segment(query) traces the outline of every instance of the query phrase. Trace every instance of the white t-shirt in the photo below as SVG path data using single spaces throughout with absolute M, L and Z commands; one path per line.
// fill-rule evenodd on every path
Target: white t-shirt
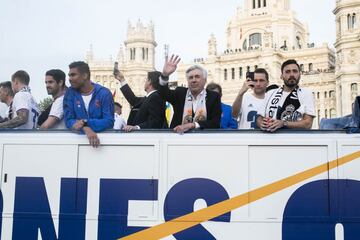
M 92 94 L 88 94 L 90 95 L 82 95 L 82 96 L 84 103 L 86 111 L 88 112 L 89 106 L 90 100 L 91 102 Z
M 120 115 L 119 115 L 116 113 L 114 113 L 114 116 L 115 120 L 113 129 L 121 130 L 122 129 L 126 126 L 126 122 L 124 118 Z
M 0 115 L 3 119 L 4 118 L 8 117 L 7 112 L 8 114 L 8 106 L 4 103 L 0 102 Z
M 252 93 L 248 92 L 246 92 L 243 96 L 240 112 L 240 119 L 238 128 L 241 129 L 255 129 L 256 127 L 256 120 L 259 109 L 261 109 L 262 105 L 263 105 L 264 99 L 260 99 L 255 97 Z
M 17 115 L 17 111 L 22 110 L 20 109 L 25 109 L 29 111 L 28 121 L 24 124 L 16 128 L 17 129 L 32 129 L 36 128 L 37 124 L 37 120 L 39 115 L 39 112 L 37 104 L 31 93 L 30 93 L 26 91 L 21 91 L 17 93 L 16 93 L 13 100 L 13 106 L 12 104 L 13 110 L 13 117 L 14 119 Z
M 311 91 L 305 88 L 299 88 L 298 91 L 298 96 L 300 104 L 300 107 L 296 110 L 300 115 L 299 119 L 301 119 L 305 113 L 306 114 L 314 117 L 316 116 L 315 109 L 315 104 L 314 97 Z M 261 111 L 259 111 L 259 115 L 263 117 L 268 117 L 267 109 L 269 102 L 272 99 L 279 89 L 273 89 L 269 91 L 268 91 L 265 96 L 265 101 L 264 101 L 262 106 L 261 107 Z M 282 106 L 290 93 L 291 92 L 286 92 L 284 91 L 280 100 L 278 106 Z M 273 117 L 276 118 L 276 116 Z
M 59 97 L 54 101 L 50 110 L 49 116 L 52 116 L 58 119 L 58 122 L 54 125 L 53 129 L 64 129 L 66 128 L 65 125 L 63 107 L 63 102 L 64 96 L 60 96 L 62 97 Z

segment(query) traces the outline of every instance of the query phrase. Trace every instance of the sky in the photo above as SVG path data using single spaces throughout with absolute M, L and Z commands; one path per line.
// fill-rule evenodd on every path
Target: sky
M 207 54 L 207 43 L 211 33 L 217 38 L 218 52 L 222 52 L 226 45 L 226 38 L 225 31 L 227 23 L 236 13 L 236 8 L 243 6 L 243 0 L 135 0 L 128 1 L 119 0 L 0 0 L 0 82 L 10 80 L 13 73 L 18 70 L 26 70 L 31 76 L 30 86 L 35 97 L 39 101 L 47 96 L 44 81 L 44 75 L 47 70 L 54 68 L 59 68 L 68 73 L 68 63 L 85 59 L 86 52 L 92 43 L 95 59 L 109 59 L 110 55 L 115 57 L 126 36 L 128 20 L 135 24 L 139 18 L 146 25 L 149 21 L 153 21 L 155 25 L 155 37 L 158 44 L 156 51 L 156 68 L 161 69 L 163 57 L 163 44 L 170 44 L 170 53 L 175 53 L 180 55 L 184 62 L 188 63 L 197 58 L 205 58 Z M 332 48 L 335 41 L 335 18 L 332 11 L 335 7 L 335 0 L 291 0 L 291 7 L 297 14 L 299 20 L 308 24 L 310 35 L 310 41 L 318 45 L 327 42 Z

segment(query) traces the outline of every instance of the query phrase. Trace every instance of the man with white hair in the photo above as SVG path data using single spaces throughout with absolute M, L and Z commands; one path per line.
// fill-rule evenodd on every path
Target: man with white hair
M 166 58 L 166 59 L 162 73 L 160 77 L 160 84 L 159 95 L 173 105 L 174 113 L 170 126 L 176 133 L 182 133 L 194 129 L 199 129 L 220 128 L 221 110 L 221 103 L 220 96 L 217 92 L 211 91 L 207 91 L 205 88 L 207 77 L 207 73 L 205 69 L 197 65 L 191 67 L 186 71 L 186 75 L 188 86 L 188 88 L 182 87 L 178 87 L 174 90 L 170 90 L 168 87 L 169 76 L 175 71 L 180 60 L 178 56 L 173 55 L 170 59 Z

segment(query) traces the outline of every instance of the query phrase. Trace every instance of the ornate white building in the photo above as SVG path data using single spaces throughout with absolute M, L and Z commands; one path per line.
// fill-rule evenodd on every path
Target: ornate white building
M 323 116 L 327 118 L 346 115 L 351 113 L 352 102 L 359 93 L 358 86 L 360 82 L 360 0 L 336 0 L 336 8 L 333 13 L 336 17 L 336 30 L 337 36 L 334 48 L 325 43 L 320 46 L 316 46 L 309 42 L 309 35 L 308 28 L 296 18 L 296 14 L 291 9 L 290 0 L 244 0 L 243 8 L 238 8 L 235 16 L 231 18 L 226 27 L 227 41 L 227 47 L 224 51 L 218 52 L 216 38 L 212 34 L 208 42 L 208 56 L 204 58 L 198 58 L 192 63 L 180 65 L 178 69 L 178 85 L 186 85 L 185 72 L 187 68 L 194 64 L 201 64 L 209 71 L 208 82 L 216 82 L 221 84 L 223 88 L 223 102 L 231 104 L 243 83 L 247 71 L 252 71 L 258 67 L 266 68 L 269 73 L 271 84 L 282 84 L 280 77 L 280 65 L 287 59 L 294 58 L 300 63 L 302 71 L 301 85 L 312 90 L 316 101 L 317 113 L 317 121 L 314 121 L 314 127 L 318 127 L 318 122 Z M 154 39 L 154 28 L 152 23 L 146 28 L 139 21 L 136 27 L 129 25 L 127 38 L 125 42 L 125 56 L 120 49 L 117 59 L 131 86 L 137 94 L 144 94 L 143 87 L 143 81 L 147 71 L 154 70 L 154 58 L 156 43 Z M 92 53 L 88 53 L 87 59 L 90 64 L 94 80 L 103 84 L 114 91 L 116 86 L 112 77 L 113 59 L 106 62 L 94 61 Z M 127 103 L 121 98 L 117 99 L 126 107 Z
M 147 76 L 147 72 L 155 70 L 155 49 L 157 45 L 154 34 L 154 24 L 151 22 L 146 26 L 139 20 L 135 26 L 128 22 L 127 37 L 124 43 L 125 49 L 121 46 L 116 59 L 102 60 L 95 60 L 92 48 L 87 52 L 86 60 L 88 63 L 91 70 L 91 74 L 92 80 L 110 89 L 114 93 L 116 101 L 123 105 L 123 112 L 126 119 L 130 110 L 130 106 L 125 99 L 119 89 L 119 85 L 117 81 L 113 76 L 114 63 L 119 62 L 119 69 L 123 72 L 128 83 L 136 95 L 145 96 L 144 85 Z

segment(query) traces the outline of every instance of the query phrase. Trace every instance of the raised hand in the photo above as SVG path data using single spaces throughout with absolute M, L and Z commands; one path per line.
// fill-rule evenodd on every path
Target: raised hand
M 168 57 L 166 57 L 165 62 L 162 73 L 163 76 L 166 77 L 170 76 L 174 71 L 175 73 L 176 67 L 177 69 L 177 64 L 180 62 L 181 58 L 178 58 L 180 57 L 176 55 L 175 57 L 173 54 L 169 60 Z

